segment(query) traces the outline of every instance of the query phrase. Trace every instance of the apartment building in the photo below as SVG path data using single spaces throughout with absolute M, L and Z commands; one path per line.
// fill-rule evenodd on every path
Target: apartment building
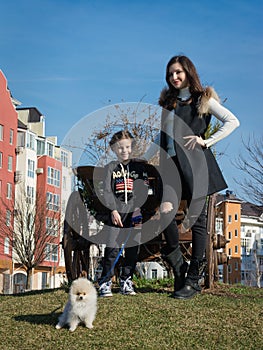
M 254 204 L 240 200 L 230 191 L 226 191 L 226 193 L 217 195 L 216 214 L 216 220 L 215 225 L 216 233 L 223 234 L 228 241 L 226 247 L 221 250 L 228 255 L 228 263 L 219 266 L 219 274 L 222 278 L 222 282 L 231 284 L 240 283 L 252 286 L 263 286 L 263 208 Z
M 15 192 L 15 179 L 14 174 L 16 167 L 16 153 L 15 153 L 17 138 L 16 139 L 17 131 L 17 125 L 18 121 L 17 117 L 17 113 L 12 102 L 11 96 L 7 86 L 7 81 L 2 71 L 0 71 L 0 211 L 2 219 L 0 223 L 2 231 L 6 226 L 8 228 L 13 226 L 13 207 Z M 4 292 L 8 291 L 10 286 L 9 277 L 12 272 L 12 248 L 10 244 L 8 236 L 3 233 L 0 237 L 0 292 Z
M 242 284 L 252 286 L 263 287 L 263 206 L 258 206 L 248 202 L 243 202 L 241 210 L 241 247 L 242 253 L 241 276 L 241 280 Z
M 17 150 L 17 167 L 16 171 L 20 180 L 16 187 L 16 198 L 22 192 L 21 187 L 22 185 L 27 198 L 30 198 L 33 204 L 36 200 L 48 207 L 44 224 L 50 233 L 50 239 L 46 243 L 46 248 L 49 253 L 43 262 L 37 267 L 33 271 L 31 282 L 31 289 L 43 289 L 49 287 L 59 287 L 63 279 L 63 275 L 65 271 L 63 253 L 61 245 L 63 226 L 63 220 L 67 202 L 71 191 L 72 171 L 71 167 L 72 163 L 70 152 L 58 146 L 56 137 L 45 137 L 45 118 L 37 108 L 33 107 L 29 108 L 17 108 L 19 122 Z M 19 263 L 15 263 L 16 271 L 14 275 L 14 287 L 18 286 L 21 290 L 21 283 L 24 287 L 26 275 L 23 267 L 19 268 Z
M 46 242 L 44 244 L 46 258 L 32 270 L 30 281 L 30 289 L 38 289 L 59 287 L 65 273 L 65 267 L 63 251 L 60 243 L 62 239 L 63 223 L 67 202 L 72 190 L 72 159 L 71 152 L 57 145 L 57 138 L 45 136 L 45 118 L 37 108 L 33 107 L 26 108 L 14 107 L 15 100 L 11 98 L 4 75 L 1 72 L 0 77 L 0 165 L 0 195 L 1 199 L 0 214 L 5 227 L 13 227 L 15 234 L 21 230 L 18 212 L 23 211 L 29 223 L 31 218 L 26 209 L 32 206 L 37 212 L 36 217 L 40 224 L 41 230 L 45 231 Z M 8 241 L 8 237 L 0 234 L 0 293 L 16 293 L 25 290 L 26 284 L 26 271 L 20 259 L 15 253 Z M 40 217 L 40 211 L 44 212 L 43 207 L 45 211 L 45 217 Z

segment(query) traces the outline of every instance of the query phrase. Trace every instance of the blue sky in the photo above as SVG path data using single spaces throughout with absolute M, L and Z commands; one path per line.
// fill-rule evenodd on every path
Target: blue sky
M 242 150 L 241 137 L 247 138 L 249 134 L 262 135 L 262 131 L 263 39 L 263 2 L 259 0 L 220 0 L 213 2 L 209 0 L 189 1 L 166 0 L 102 1 L 76 0 L 18 0 L 8 1 L 0 0 L 0 68 L 5 74 L 10 89 L 15 98 L 22 102 L 22 107 L 36 106 L 46 118 L 46 135 L 57 135 L 59 143 L 75 123 L 88 114 L 109 104 L 121 102 L 137 102 L 143 97 L 143 102 L 157 104 L 159 94 L 165 83 L 164 76 L 166 63 L 173 55 L 184 54 L 190 57 L 196 66 L 203 84 L 214 86 L 222 99 L 228 98 L 225 104 L 239 119 L 242 125 L 233 134 L 218 144 L 217 149 L 225 154 L 219 161 L 230 188 L 238 193 L 238 188 L 233 179 L 238 174 L 231 162 Z

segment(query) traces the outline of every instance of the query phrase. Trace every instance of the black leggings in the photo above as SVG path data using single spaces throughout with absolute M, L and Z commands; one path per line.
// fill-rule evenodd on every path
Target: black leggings
M 186 218 L 189 220 L 189 227 L 191 227 L 192 233 L 192 259 L 202 260 L 204 256 L 206 247 L 207 237 L 206 212 L 206 204 L 204 204 L 204 198 L 199 200 L 195 200 L 191 203 L 192 209 L 190 218 Z M 164 232 L 164 233 L 168 248 L 171 251 L 179 246 L 179 236 L 177 224 L 175 218 L 175 212 L 171 211 L 170 213 L 165 214 L 161 214 L 163 218 L 168 224 Z

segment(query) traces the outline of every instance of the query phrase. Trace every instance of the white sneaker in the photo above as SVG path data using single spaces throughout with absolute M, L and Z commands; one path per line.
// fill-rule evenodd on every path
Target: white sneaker
M 136 291 L 135 293 L 133 286 L 133 283 L 131 279 L 131 277 L 130 277 L 125 280 L 120 279 L 120 293 L 124 295 L 136 295 Z
M 100 285 L 99 290 L 99 296 L 102 297 L 110 297 L 112 296 L 111 287 L 112 283 L 111 281 L 107 281 L 107 282 L 102 283 L 102 285 Z

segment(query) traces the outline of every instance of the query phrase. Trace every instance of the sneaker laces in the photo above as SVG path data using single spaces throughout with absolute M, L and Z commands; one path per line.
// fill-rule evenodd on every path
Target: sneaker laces
M 131 279 L 131 277 L 127 278 L 127 279 L 122 281 L 123 283 L 123 290 L 134 291 L 133 287 L 133 283 Z
M 102 283 L 102 284 L 99 288 L 100 292 L 102 289 L 102 291 L 106 291 L 104 290 L 108 291 L 112 288 L 111 287 L 112 282 L 110 281 L 109 281 Z

